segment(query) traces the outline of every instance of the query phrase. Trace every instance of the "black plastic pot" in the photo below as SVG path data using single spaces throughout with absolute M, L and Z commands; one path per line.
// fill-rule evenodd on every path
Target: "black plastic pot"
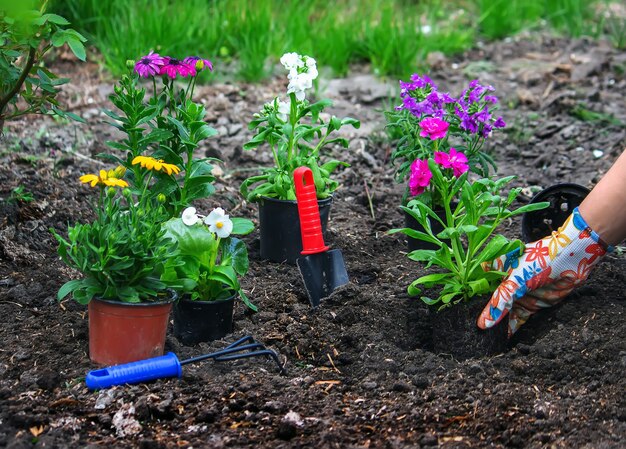
M 184 297 L 174 304 L 173 310 L 174 324 L 174 336 L 182 343 L 186 345 L 193 345 L 202 342 L 206 342 L 222 338 L 232 332 L 233 328 L 233 310 L 236 293 L 233 293 L 233 295 L 227 299 L 212 301 L 193 301 Z
M 284 262 L 295 265 L 297 259 L 301 257 L 302 245 L 299 215 L 296 201 L 282 200 L 262 197 L 259 203 L 260 253 L 261 259 L 277 262 Z M 323 234 L 326 230 L 332 201 L 332 197 L 318 201 Z
M 477 327 L 477 318 L 489 300 L 488 296 L 480 298 L 473 298 L 469 301 L 457 304 L 439 311 L 437 306 L 431 306 L 429 309 L 432 326 L 433 349 L 434 353 L 449 354 L 457 360 L 465 360 L 471 358 L 489 356 L 505 352 L 508 346 L 508 315 L 501 320 L 496 326 L 487 330 L 483 330 Z
M 549 187 L 538 193 L 531 199 L 530 203 L 547 202 L 551 204 L 545 209 L 530 212 L 523 214 L 521 228 L 522 240 L 527 243 L 535 241 L 547 236 L 560 227 L 577 206 L 581 204 L 590 191 L 584 186 L 573 183 L 561 183 Z
M 439 246 L 435 244 L 417 239 L 407 236 L 407 246 L 409 251 L 412 251 L 420 249 L 427 250 L 435 250 L 439 249 Z M 424 232 L 424 229 L 420 223 L 412 216 L 405 211 L 404 210 L 405 227 L 422 232 Z M 431 228 L 434 234 L 436 235 L 444 230 L 444 228 L 437 220 L 431 220 Z M 441 209 L 434 212 L 443 220 L 445 220 L 445 210 Z

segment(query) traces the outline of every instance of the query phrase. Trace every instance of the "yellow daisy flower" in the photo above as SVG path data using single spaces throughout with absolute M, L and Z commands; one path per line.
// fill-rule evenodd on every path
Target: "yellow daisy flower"
M 108 172 L 105 170 L 100 170 L 98 174 L 88 174 L 84 175 L 79 178 L 80 182 L 90 184 L 92 188 L 99 185 L 119 187 L 128 187 L 128 183 L 125 181 L 116 177 L 121 171 L 117 169 L 115 170 L 111 170 Z
M 160 159 L 156 159 L 151 157 L 141 156 L 137 156 L 132 160 L 132 165 L 140 164 L 145 169 L 165 172 L 169 175 L 173 174 L 171 173 L 177 174 L 180 172 L 180 168 L 173 164 L 169 164 Z

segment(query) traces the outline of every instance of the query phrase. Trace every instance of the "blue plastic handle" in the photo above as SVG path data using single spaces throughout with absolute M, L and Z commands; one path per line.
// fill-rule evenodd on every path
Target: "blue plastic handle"
M 86 377 L 86 384 L 89 389 L 101 389 L 108 388 L 115 385 L 130 384 L 145 382 L 161 378 L 178 377 L 182 377 L 182 367 L 177 357 L 174 353 L 170 352 L 162 356 L 121 365 L 114 366 L 96 370 L 89 372 Z

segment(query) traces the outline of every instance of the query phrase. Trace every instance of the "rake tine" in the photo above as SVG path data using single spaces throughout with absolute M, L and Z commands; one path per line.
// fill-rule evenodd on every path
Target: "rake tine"
M 252 343 L 254 344 L 249 344 L 237 346 L 231 345 L 222 350 L 207 354 L 195 357 L 181 361 L 181 365 L 202 361 L 208 359 L 215 359 L 221 356 L 239 352 L 247 350 L 251 350 L 255 349 L 264 348 L 263 344 L 257 343 Z
M 217 362 L 242 359 L 246 358 L 259 356 L 266 355 L 273 359 L 282 374 L 286 374 L 286 370 L 281 364 L 277 355 L 274 351 L 264 348 L 264 349 L 256 351 L 246 353 L 229 355 L 227 354 L 218 356 L 213 359 Z

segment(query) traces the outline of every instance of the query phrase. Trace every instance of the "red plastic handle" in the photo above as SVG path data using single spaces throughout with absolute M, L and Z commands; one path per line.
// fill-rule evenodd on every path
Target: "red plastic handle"
M 330 248 L 324 243 L 318 204 L 313 175 L 311 169 L 307 167 L 298 167 L 294 172 L 294 180 L 301 231 L 303 250 L 301 254 L 305 255 L 325 252 Z

